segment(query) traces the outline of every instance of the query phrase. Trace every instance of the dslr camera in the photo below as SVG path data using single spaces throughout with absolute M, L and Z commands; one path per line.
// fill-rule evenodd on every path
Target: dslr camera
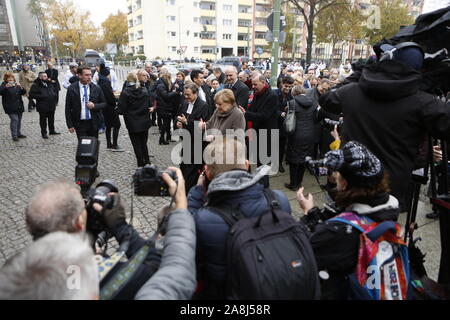
M 324 159 L 320 160 L 314 160 L 310 157 L 306 157 L 306 160 L 305 158 L 307 168 L 311 173 L 313 175 L 317 177 L 324 176 L 328 176 L 328 170 L 326 166 L 325 167 L 325 163 Z
M 145 167 L 137 169 L 137 170 L 133 176 L 134 193 L 138 196 L 157 197 L 165 197 L 170 196 L 167 185 L 162 179 L 162 174 L 165 172 L 159 170 L 157 166 L 153 165 L 146 165 Z M 173 179 L 177 183 L 178 182 L 176 173 L 173 171 L 165 171 Z
M 334 127 L 337 126 L 339 130 L 340 128 L 343 124 L 343 120 L 336 121 L 328 118 L 325 118 L 323 121 L 323 126 L 327 129 L 331 131 L 334 130 Z

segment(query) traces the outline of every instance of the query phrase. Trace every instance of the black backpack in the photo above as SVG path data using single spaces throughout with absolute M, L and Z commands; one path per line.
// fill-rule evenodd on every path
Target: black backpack
M 270 206 L 270 210 L 258 217 L 247 218 L 243 216 L 238 207 L 209 207 L 212 211 L 224 219 L 230 226 L 230 230 L 227 242 L 227 274 L 226 295 L 229 300 L 281 300 L 320 299 L 320 285 L 315 257 L 304 226 L 287 213 L 282 211 L 273 191 L 266 189 L 264 192 Z

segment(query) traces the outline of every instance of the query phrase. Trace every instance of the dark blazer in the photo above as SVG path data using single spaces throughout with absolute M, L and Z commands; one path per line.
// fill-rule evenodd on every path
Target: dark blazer
M 47 69 L 45 72 L 50 80 L 54 80 L 55 81 L 54 85 L 57 90 L 58 91 L 62 90 L 61 89 L 60 83 L 58 78 L 59 76 L 59 72 L 58 70 L 53 68 L 54 69 Z
M 99 75 L 98 86 L 101 88 L 106 100 L 107 106 L 102 110 L 105 121 L 106 127 L 113 127 L 117 128 L 121 126 L 120 120 L 118 115 L 115 109 L 116 109 L 117 99 L 116 99 L 111 86 L 111 81 L 106 77 L 102 75 Z
M 46 82 L 47 86 L 41 79 L 37 78 L 35 81 L 30 90 L 29 94 L 30 98 L 36 100 L 36 107 L 38 112 L 55 112 L 58 95 L 58 92 L 54 84 L 48 81 Z
M 215 110 L 215 103 L 213 95 L 212 97 L 211 88 L 207 85 L 205 84 L 201 86 L 202 89 L 205 94 L 206 99 L 206 103 L 208 106 L 208 110 L 209 114 L 208 117 L 211 117 Z
M 253 121 L 253 127 L 255 130 L 262 129 L 278 129 L 278 101 L 277 97 L 269 87 L 261 96 L 254 95 L 252 103 L 250 107 L 250 111 L 245 112 L 245 117 L 247 121 Z
M 248 103 L 249 99 L 250 91 L 247 85 L 242 82 L 242 81 L 238 80 L 235 84 L 234 86 L 230 87 L 230 85 L 226 85 L 225 88 L 231 89 L 233 91 L 236 101 L 237 105 L 242 107 L 247 110 L 248 108 Z
M 169 84 L 162 79 L 157 86 L 157 112 L 158 116 L 164 117 L 168 117 L 172 118 L 173 104 L 174 100 L 179 94 L 169 88 Z
M 66 121 L 68 128 L 76 128 L 80 122 L 81 110 L 80 82 L 74 82 L 67 90 L 65 111 Z M 89 84 L 90 90 L 90 98 L 89 100 L 95 104 L 94 109 L 90 110 L 91 116 L 94 124 L 94 128 L 98 128 L 101 122 L 102 113 L 102 109 L 106 107 L 106 100 L 102 91 L 97 85 L 91 83 Z
M 0 85 L 0 94 L 2 97 L 2 102 L 5 113 L 7 114 L 24 113 L 24 106 L 22 98 L 22 95 L 26 94 L 26 90 L 23 88 L 18 86 L 7 88 L 5 82 Z
M 136 88 L 134 84 L 128 84 L 122 92 L 120 97 L 118 105 L 119 114 L 123 115 L 128 131 L 132 133 L 138 133 L 148 131 L 151 125 L 150 114 L 149 110 L 150 106 L 150 96 L 148 90 L 144 87 L 140 87 Z
M 193 138 L 194 128 L 195 130 L 194 123 L 196 121 L 200 121 L 200 119 L 203 119 L 204 121 L 208 121 L 210 117 L 209 112 L 209 107 L 204 101 L 199 98 L 197 98 L 192 112 L 189 116 L 187 113 L 189 103 L 185 101 L 180 110 L 180 115 L 184 115 L 186 116 L 188 121 L 187 125 L 184 125 L 184 128 L 188 130 L 191 134 Z

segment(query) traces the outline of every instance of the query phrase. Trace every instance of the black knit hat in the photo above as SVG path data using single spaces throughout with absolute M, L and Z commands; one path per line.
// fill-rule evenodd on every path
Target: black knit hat
M 350 186 L 359 187 L 374 187 L 382 181 L 384 174 L 384 170 L 380 160 L 363 145 L 354 141 L 352 141 L 347 143 L 339 150 L 328 152 L 325 156 L 325 164 L 331 171 L 337 171 L 346 179 Z

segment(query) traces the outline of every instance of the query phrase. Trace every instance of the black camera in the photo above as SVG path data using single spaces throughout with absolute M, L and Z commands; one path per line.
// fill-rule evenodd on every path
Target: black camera
M 315 207 L 313 209 L 309 210 L 308 214 L 302 217 L 301 220 L 308 228 L 310 231 L 314 232 L 316 224 L 322 223 L 337 216 L 341 212 L 334 203 L 328 203 L 324 204 L 324 208 L 322 209 Z
M 165 173 L 161 171 L 154 165 L 146 165 L 145 167 L 137 169 L 133 177 L 134 191 L 135 195 L 140 196 L 161 197 L 165 197 L 170 196 L 168 191 L 168 187 L 162 179 L 162 174 Z M 165 171 L 176 183 L 177 181 L 177 174 L 173 171 Z
M 310 157 L 306 157 L 305 161 L 307 166 L 307 168 L 311 173 L 312 174 L 316 176 L 328 176 L 328 170 L 326 166 L 325 167 L 325 163 L 324 159 L 320 160 L 314 160 Z

